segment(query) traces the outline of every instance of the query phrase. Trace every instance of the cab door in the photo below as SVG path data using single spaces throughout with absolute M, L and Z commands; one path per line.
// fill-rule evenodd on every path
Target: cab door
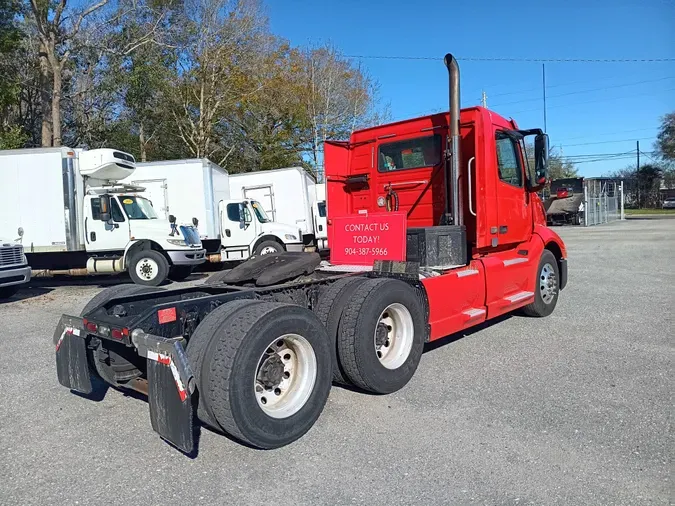
M 115 196 L 110 196 L 110 221 L 101 221 L 101 203 L 98 195 L 87 195 L 84 202 L 85 228 L 85 247 L 86 251 L 94 252 L 103 251 L 119 251 L 124 250 L 129 241 L 129 224 Z
M 532 222 L 531 209 L 529 205 L 529 195 L 525 183 L 525 177 L 524 162 L 518 137 L 506 130 L 495 126 L 495 161 L 494 166 L 497 172 L 496 185 L 497 230 L 490 230 L 494 246 L 516 245 L 529 239 L 532 229 Z
M 221 244 L 224 251 L 224 260 L 240 260 L 250 257 L 250 247 L 258 234 L 256 230 L 256 222 L 253 218 L 249 208 L 246 202 L 238 201 L 224 201 L 219 201 L 219 212 L 221 232 Z
M 443 139 L 442 134 L 425 132 L 421 134 L 398 136 L 390 140 L 380 142 L 377 147 L 376 158 L 377 168 L 375 190 L 375 200 L 378 211 L 403 211 L 407 213 L 408 227 L 425 227 L 437 225 L 444 209 L 444 173 L 442 165 Z

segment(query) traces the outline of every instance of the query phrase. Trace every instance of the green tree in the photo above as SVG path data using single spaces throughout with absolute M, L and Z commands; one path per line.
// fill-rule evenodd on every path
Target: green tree
M 672 112 L 662 117 L 660 128 L 655 145 L 656 154 L 665 162 L 669 164 L 675 163 L 675 112 Z
M 21 85 L 17 71 L 17 62 L 23 35 L 18 19 L 20 12 L 20 3 L 15 0 L 0 0 L 0 149 L 8 149 L 22 147 L 28 137 L 20 125 L 10 124 L 12 113 L 15 109 L 20 98 Z

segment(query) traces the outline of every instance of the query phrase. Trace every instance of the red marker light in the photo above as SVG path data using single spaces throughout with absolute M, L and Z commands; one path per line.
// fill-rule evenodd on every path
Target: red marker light
M 89 332 L 96 333 L 98 329 L 98 325 L 96 323 L 83 319 L 83 324 L 84 326 Z
M 161 324 L 173 322 L 177 319 L 175 306 L 170 308 L 162 309 L 157 311 L 158 319 L 159 323 Z
M 124 336 L 123 333 L 123 331 L 119 329 L 112 329 L 111 333 L 111 337 L 117 340 L 122 340 Z

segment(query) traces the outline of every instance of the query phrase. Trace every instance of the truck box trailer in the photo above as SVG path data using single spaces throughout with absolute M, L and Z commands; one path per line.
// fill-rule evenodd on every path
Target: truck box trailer
M 112 149 L 76 150 L 66 147 L 0 151 L 0 174 L 5 190 L 0 201 L 0 236 L 19 237 L 34 275 L 113 273 L 128 271 L 133 280 L 138 284 L 158 285 L 167 278 L 184 279 L 194 266 L 205 261 L 204 251 L 193 227 L 159 219 L 140 188 L 119 184 L 120 180 L 131 175 L 135 169 L 134 156 Z
M 275 449 L 299 438 L 312 427 L 326 403 L 332 380 L 379 394 L 391 393 L 405 386 L 418 368 L 424 345 L 518 309 L 535 318 L 551 314 L 567 281 L 567 254 L 563 240 L 548 227 L 539 195 L 547 180 L 548 137 L 540 129 L 520 130 L 514 121 L 479 106 L 460 110 L 459 67 L 453 55 L 445 55 L 450 84 L 450 111 L 355 131 L 348 140 L 326 141 L 324 150 L 327 179 L 330 263 L 322 263 L 318 253 L 286 253 L 256 257 L 227 272 L 216 273 L 203 286 L 141 294 L 136 286 L 115 287 L 94 297 L 79 316 L 62 315 L 54 334 L 59 382 L 80 393 L 93 390 L 87 357 L 115 356 L 114 365 L 95 359 L 96 373 L 110 384 L 147 392 L 153 428 L 166 440 L 187 453 L 195 451 L 193 427 L 197 420 L 250 446 Z M 534 136 L 535 171 L 526 170 L 523 137 Z
M 246 199 L 254 199 L 261 203 L 266 213 L 274 221 L 301 228 L 303 236 L 303 241 L 306 246 L 317 246 L 317 235 L 321 236 L 326 234 L 316 229 L 316 214 L 319 210 L 316 206 L 316 183 L 311 174 L 301 167 L 284 168 L 230 175 L 230 182 L 232 195 Z
M 241 261 L 255 254 L 285 251 L 302 251 L 302 241 L 298 226 L 278 223 L 264 211 L 264 206 L 252 195 L 242 196 L 237 192 L 231 193 L 232 178 L 224 169 L 207 159 L 189 159 L 185 160 L 161 161 L 136 164 L 136 171 L 123 182 L 143 187 L 160 215 L 166 218 L 173 216 L 180 220 L 190 221 L 198 230 L 201 240 L 208 253 L 210 261 Z

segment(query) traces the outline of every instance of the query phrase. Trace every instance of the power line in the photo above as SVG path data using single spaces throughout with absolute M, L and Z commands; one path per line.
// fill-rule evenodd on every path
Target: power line
M 591 134 L 597 136 L 604 136 L 620 134 L 653 130 L 657 130 L 659 127 L 651 127 L 645 128 L 626 130 L 613 132 L 608 132 L 597 134 Z M 562 142 L 568 140 L 582 139 L 591 136 L 587 134 L 588 135 L 584 135 L 566 138 L 559 139 L 555 139 L 556 142 Z
M 593 100 L 588 101 L 556 105 L 547 107 L 548 109 L 552 108 L 567 107 L 574 105 L 581 105 L 599 102 L 615 100 L 638 97 L 648 95 L 653 95 L 653 90 L 652 92 L 637 94 L 633 94 L 629 96 L 611 97 Z M 511 115 L 516 114 L 527 112 L 538 111 L 541 109 L 539 108 L 535 108 L 533 109 L 523 110 L 510 112 Z M 671 91 L 675 90 L 675 88 L 670 88 L 662 91 L 664 92 Z
M 603 91 L 609 89 L 640 85 L 641 84 L 658 82 L 675 78 L 675 76 L 670 76 L 657 79 L 640 81 L 631 83 L 626 83 L 603 87 L 584 90 L 581 90 L 554 95 L 548 95 L 547 98 L 553 98 L 573 95 L 593 92 L 596 91 Z M 538 98 L 529 98 L 531 99 L 526 99 L 515 101 L 498 104 L 495 106 L 501 106 L 541 100 Z
M 562 63 L 639 63 L 666 62 L 675 62 L 675 58 L 611 58 L 599 59 L 577 58 L 533 58 L 511 57 L 465 57 L 457 56 L 457 60 L 469 61 L 492 62 L 509 62 Z M 421 61 L 443 61 L 443 58 L 438 57 L 420 56 L 384 55 L 345 55 L 346 58 L 369 59 L 398 60 Z
M 645 137 L 637 139 L 636 138 L 628 139 L 617 140 L 607 141 L 602 141 L 583 143 L 569 144 L 565 144 L 565 147 L 580 146 L 600 144 L 605 144 L 625 142 L 633 142 L 637 140 L 645 140 L 654 139 L 657 137 Z

